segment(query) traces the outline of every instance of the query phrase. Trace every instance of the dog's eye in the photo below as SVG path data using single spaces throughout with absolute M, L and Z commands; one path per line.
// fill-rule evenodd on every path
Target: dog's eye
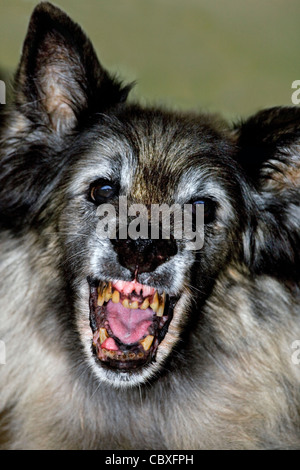
M 193 208 L 193 215 L 196 215 L 196 206 L 200 204 L 205 206 L 204 207 L 204 220 L 205 224 L 211 223 L 215 218 L 215 214 L 216 206 L 215 202 L 209 199 L 204 199 L 202 200 L 196 200 L 192 202 Z
M 110 181 L 109 180 L 101 179 L 96 182 L 91 186 L 90 191 L 90 196 L 93 202 L 98 205 L 105 203 L 109 200 L 113 198 L 118 192 L 118 186 Z

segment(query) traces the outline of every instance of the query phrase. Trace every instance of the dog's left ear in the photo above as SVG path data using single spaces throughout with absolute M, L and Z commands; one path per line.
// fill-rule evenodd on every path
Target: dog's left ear
M 61 133 L 73 127 L 88 114 L 95 112 L 103 112 L 108 108 L 126 100 L 130 86 L 124 87 L 109 75 L 99 62 L 91 43 L 80 27 L 69 18 L 63 11 L 47 2 L 42 2 L 35 8 L 30 21 L 16 78 L 15 93 L 15 103 L 21 114 L 26 115 L 33 123 L 44 124 L 45 128 Z
M 300 254 L 299 248 L 300 244 L 300 108 L 294 107 L 274 107 L 260 112 L 237 127 L 237 141 L 239 150 L 238 159 L 243 168 L 250 183 L 256 213 L 252 221 L 251 228 L 244 240 L 246 257 L 252 270 L 286 278 L 299 278 Z

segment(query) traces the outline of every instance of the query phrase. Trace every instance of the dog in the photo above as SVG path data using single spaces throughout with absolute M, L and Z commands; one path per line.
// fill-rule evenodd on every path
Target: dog
M 111 75 L 99 62 L 87 35 L 62 10 L 44 1 L 33 11 L 15 78 L 13 103 L 5 106 L 1 118 L 0 183 L 1 255 L 1 317 L 0 338 L 5 346 L 5 364 L 1 364 L 0 439 L 2 449 L 100 449 L 107 450 L 288 449 L 300 448 L 300 366 L 293 358 L 295 341 L 300 339 L 299 279 L 300 173 L 300 108 L 294 106 L 268 108 L 232 125 L 217 116 L 142 106 L 128 98 L 132 86 Z M 121 197 L 130 206 L 144 207 L 151 227 L 151 207 L 188 206 L 194 222 L 198 208 L 204 219 L 202 248 L 193 249 L 187 236 L 175 237 L 172 217 L 170 236 L 163 237 L 159 220 L 159 237 L 121 236 L 121 231 L 135 220 L 129 210 L 123 227 L 119 219 Z M 99 237 L 99 223 L 108 220 L 98 214 L 104 206 L 114 208 L 117 220 L 113 237 Z

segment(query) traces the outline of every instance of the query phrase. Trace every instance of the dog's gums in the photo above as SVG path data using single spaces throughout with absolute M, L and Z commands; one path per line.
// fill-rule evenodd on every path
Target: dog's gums
M 119 280 L 114 282 L 110 281 L 89 281 L 90 287 L 90 324 L 93 334 L 93 340 L 92 349 L 97 359 L 101 361 L 101 364 L 114 369 L 129 370 L 143 366 L 155 359 L 157 349 L 166 334 L 171 320 L 176 299 L 164 293 L 160 293 L 152 287 L 143 285 L 135 281 L 127 282 Z

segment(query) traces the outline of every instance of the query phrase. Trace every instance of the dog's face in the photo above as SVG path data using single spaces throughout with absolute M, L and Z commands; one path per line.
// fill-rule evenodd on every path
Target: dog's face
M 245 207 L 241 186 L 242 177 L 237 173 L 233 174 L 230 153 L 233 149 L 223 130 L 219 131 L 206 120 L 146 110 L 141 113 L 132 106 L 109 117 L 101 117 L 74 145 L 81 157 L 71 167 L 64 189 L 65 202 L 56 204 L 62 207 L 58 229 L 64 235 L 64 266 L 70 275 L 75 303 L 75 315 L 86 355 L 99 377 L 119 385 L 132 385 L 146 380 L 158 372 L 178 342 L 192 315 L 193 300 L 207 296 L 211 286 L 211 281 L 222 268 L 232 249 L 232 242 L 236 253 L 243 232 Z M 199 250 L 190 250 L 190 240 L 184 237 L 176 239 L 172 234 L 169 239 L 151 239 L 151 208 L 165 203 L 168 207 L 190 205 L 192 211 L 200 202 L 204 202 L 205 235 L 204 246 Z M 119 216 L 121 198 L 126 201 L 128 214 L 133 204 L 140 204 L 149 209 L 149 238 L 130 239 L 129 229 L 125 238 L 121 238 L 119 225 L 113 238 L 100 238 L 97 228 L 99 218 L 98 209 L 110 203 Z M 130 225 L 126 213 L 126 226 Z
M 63 12 L 46 3 L 36 8 L 31 21 L 16 79 L 16 97 L 14 110 L 7 124 L 6 147 L 19 147 L 14 162 L 9 168 L 11 187 L 2 195 L 4 221 L 22 233 L 29 228 L 37 233 L 35 242 L 43 256 L 32 260 L 34 271 L 57 273 L 45 289 L 44 303 L 41 307 L 41 324 L 55 321 L 48 312 L 57 310 L 55 322 L 66 325 L 70 332 L 66 347 L 90 367 L 99 379 L 118 387 L 136 385 L 158 375 L 179 345 L 183 335 L 194 334 L 201 322 L 199 310 L 211 293 L 215 280 L 229 262 L 248 263 L 255 258 L 257 266 L 267 268 L 269 264 L 264 251 L 265 241 L 273 230 L 264 229 L 267 234 L 262 237 L 257 208 L 260 203 L 266 224 L 269 216 L 268 205 L 247 179 L 245 170 L 237 162 L 239 138 L 215 118 L 174 113 L 124 104 L 130 88 L 119 85 L 99 64 L 91 45 L 80 29 Z M 204 245 L 199 249 L 191 249 L 189 237 L 154 237 L 122 237 L 119 219 L 113 237 L 99 237 L 99 211 L 104 204 L 109 204 L 119 216 L 121 199 L 127 203 L 125 226 L 129 226 L 132 216 L 129 209 L 135 204 L 143 205 L 148 215 L 148 229 L 152 221 L 151 208 L 155 205 L 180 206 L 189 205 L 196 215 L 198 206 L 204 205 Z M 247 135 L 254 135 L 259 124 L 254 121 Z M 17 183 L 22 178 L 22 195 Z

